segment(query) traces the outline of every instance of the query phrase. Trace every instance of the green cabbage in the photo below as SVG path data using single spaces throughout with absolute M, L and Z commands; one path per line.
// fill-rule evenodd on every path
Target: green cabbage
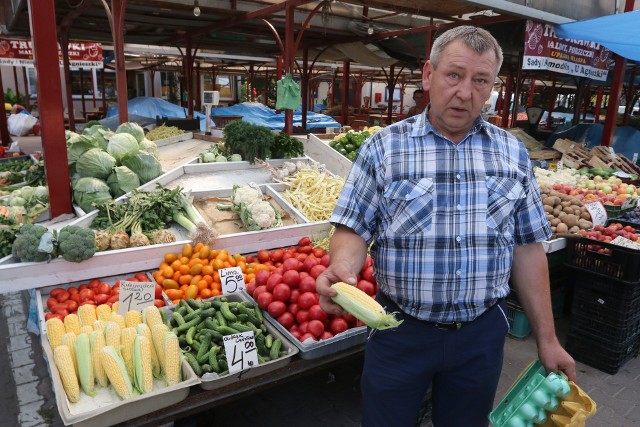
M 132 170 L 125 166 L 118 166 L 114 168 L 114 172 L 108 177 L 107 181 L 113 197 L 117 198 L 127 193 L 140 186 L 140 181 L 137 175 Z
M 94 148 L 98 148 L 96 144 L 93 143 L 93 141 L 84 139 L 78 139 L 73 143 L 69 143 L 67 146 L 67 154 L 68 164 L 72 164 L 76 162 L 82 154 L 89 150 Z
M 92 204 L 98 202 L 103 202 L 112 198 L 109 191 L 109 186 L 102 180 L 90 177 L 82 177 L 73 185 L 73 195 L 74 201 L 81 209 L 87 213 L 92 211 L 95 209 Z
M 117 133 L 110 137 L 107 148 L 107 152 L 114 157 L 119 164 L 124 157 L 135 155 L 139 150 L 138 142 L 136 141 L 135 137 L 127 133 Z
M 107 150 L 108 140 L 115 133 L 105 127 L 101 125 L 95 125 L 84 129 L 82 135 L 88 138 L 98 147 L 106 151 Z
M 122 164 L 130 169 L 138 175 L 141 185 L 156 178 L 162 174 L 162 166 L 154 156 L 144 151 L 139 151 L 136 155 L 127 157 L 123 159 Z
M 138 143 L 144 139 L 145 135 L 144 130 L 141 126 L 134 122 L 127 122 L 119 125 L 116 130 L 116 134 L 120 133 L 124 133 L 129 134 L 135 137 L 135 138 Z
M 157 160 L 159 157 L 159 152 L 158 147 L 155 142 L 152 141 L 145 138 L 139 143 L 139 149 L 153 155 Z
M 111 173 L 116 163 L 116 159 L 106 152 L 94 147 L 82 154 L 78 159 L 76 163 L 76 172 L 82 177 L 92 177 L 102 179 L 106 179 Z

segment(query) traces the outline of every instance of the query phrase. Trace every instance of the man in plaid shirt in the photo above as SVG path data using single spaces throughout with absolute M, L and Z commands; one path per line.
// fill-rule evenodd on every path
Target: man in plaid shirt
M 536 337 L 540 359 L 548 371 L 565 371 L 571 380 L 575 379 L 575 363 L 557 341 L 551 310 L 547 260 L 540 242 L 551 236 L 526 149 L 513 135 L 481 119 L 481 109 L 489 97 L 503 58 L 498 42 L 485 30 L 464 25 L 445 32 L 436 41 L 423 71 L 423 87 L 430 92 L 430 103 L 423 113 L 382 129 L 361 146 L 331 220 L 337 228 L 330 242 L 331 265 L 316 281 L 321 306 L 329 313 L 341 313 L 343 309 L 329 298 L 336 293 L 328 287 L 337 280 L 356 285 L 356 276 L 365 260 L 368 243 L 373 242 L 371 250 L 380 291 L 377 300 L 404 321 L 398 328 L 373 332 L 367 342 L 362 380 L 363 426 L 414 426 L 423 397 L 432 385 L 432 420 L 435 426 L 470 427 L 487 426 L 502 366 L 504 342 L 509 327 L 504 310 L 504 298 L 509 292 L 510 277 Z

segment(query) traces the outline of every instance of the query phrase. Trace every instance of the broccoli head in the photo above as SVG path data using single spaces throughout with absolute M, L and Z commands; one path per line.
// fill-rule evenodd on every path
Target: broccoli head
M 46 261 L 50 258 L 50 253 L 37 251 L 42 237 L 47 230 L 47 228 L 43 226 L 31 224 L 26 224 L 22 226 L 17 234 L 12 247 L 12 255 L 20 261 L 29 262 L 39 262 Z
M 94 231 L 91 229 L 73 225 L 67 225 L 59 231 L 57 239 L 59 252 L 65 260 L 78 263 L 90 258 L 94 255 L 96 250 L 95 235 Z

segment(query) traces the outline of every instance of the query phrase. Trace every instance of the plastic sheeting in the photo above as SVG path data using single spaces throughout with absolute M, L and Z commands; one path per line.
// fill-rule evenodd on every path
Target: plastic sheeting
M 137 97 L 128 101 L 128 107 L 129 121 L 134 121 L 143 126 L 154 123 L 156 116 L 171 118 L 183 118 L 187 116 L 187 109 L 159 98 L 147 97 Z M 211 114 L 213 122 L 215 122 L 215 116 L 243 116 L 243 120 L 258 125 L 267 127 L 271 129 L 280 131 L 284 129 L 284 112 L 278 113 L 262 104 L 245 102 L 234 106 L 213 108 Z M 326 115 L 307 111 L 307 129 L 334 127 L 342 126 L 331 117 Z M 116 116 L 118 112 L 117 106 L 111 106 L 107 112 L 107 118 L 100 122 L 111 129 L 114 123 L 116 128 L 119 122 Z M 206 118 L 204 114 L 194 111 L 194 117 L 200 119 L 200 131 L 206 131 Z M 301 109 L 294 112 L 293 121 L 293 126 L 300 127 L 302 123 Z
M 601 145 L 604 127 L 601 123 L 591 124 L 586 124 L 582 123 L 562 131 L 553 133 L 548 139 L 544 146 L 551 147 L 557 139 L 564 138 L 577 142 L 583 142 L 589 149 Z M 616 128 L 612 146 L 615 152 L 622 154 L 631 160 L 637 152 L 640 156 L 640 132 L 634 128 L 629 126 L 621 126 Z

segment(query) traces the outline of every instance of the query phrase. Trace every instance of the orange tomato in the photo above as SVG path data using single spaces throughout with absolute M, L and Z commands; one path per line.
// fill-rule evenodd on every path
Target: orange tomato
M 213 292 L 209 289 L 205 288 L 205 289 L 200 290 L 200 296 L 203 298 L 209 298 L 213 296 L 212 293 Z
M 191 257 L 191 256 L 193 252 L 193 248 L 191 244 L 188 243 L 183 245 L 182 252 L 181 252 L 183 256 L 188 258 Z
M 167 267 L 162 268 L 162 275 L 166 278 L 170 278 L 173 276 L 174 272 L 173 268 L 169 266 L 165 266 Z
M 232 267 L 233 267 L 237 266 L 237 262 L 235 258 L 231 257 L 230 256 L 226 262 Z
M 180 267 L 180 273 L 184 275 L 188 274 L 190 273 L 190 269 L 189 265 L 185 264 L 182 264 Z
M 202 267 L 201 273 L 206 276 L 206 275 L 210 275 L 213 273 L 214 269 L 213 267 L 209 265 L 206 265 Z
M 212 260 L 218 256 L 219 251 L 215 249 L 211 249 L 208 258 L 210 260 Z
M 177 299 L 172 300 L 172 302 L 174 305 L 178 305 L 181 299 L 181 298 Z
M 269 251 L 262 249 L 264 250 L 259 250 L 257 253 L 257 257 L 260 262 L 265 262 L 270 260 L 271 256 Z
M 178 289 L 179 287 L 179 285 L 175 280 L 171 279 L 165 279 L 162 281 L 162 285 L 165 290 L 170 289 Z
M 246 267 L 246 262 L 242 260 L 238 260 L 236 266 L 239 267 L 240 267 L 242 272 L 246 272 L 247 266 Z
M 180 300 L 182 297 L 183 293 L 181 290 L 177 289 L 165 289 L 165 292 L 168 298 L 172 300 Z
M 177 255 L 172 253 L 168 253 L 164 255 L 164 261 L 170 264 L 177 259 Z
M 171 263 L 170 267 L 174 269 L 174 271 L 178 271 L 182 265 L 182 264 L 179 260 L 175 260 Z
M 207 282 L 209 285 L 214 282 L 212 275 L 204 275 L 203 278 L 203 280 Z
M 202 260 L 198 258 L 193 258 L 188 262 L 189 267 L 193 267 L 195 265 L 200 264 L 200 265 L 202 264 Z
M 210 250 L 209 246 L 205 245 L 204 245 L 200 248 L 199 253 L 199 257 L 204 260 L 204 259 L 208 259 L 208 258 L 210 254 Z
M 196 285 L 201 279 L 202 281 L 202 276 L 200 275 L 195 275 L 197 276 L 193 276 L 190 282 L 190 285 Z
M 230 268 L 232 267 L 229 261 L 224 261 L 223 264 L 223 268 Z
M 183 256 L 179 258 L 179 259 L 181 263 L 181 264 L 186 265 L 189 263 L 190 259 L 187 257 Z
M 221 295 L 222 293 L 221 291 L 217 289 L 213 289 L 211 292 L 213 297 Z
M 209 284 L 204 280 L 199 280 L 196 284 L 197 289 L 198 287 L 198 291 L 201 295 L 202 290 L 208 289 Z
M 221 283 L 220 277 L 218 272 L 216 270 L 213 275 L 213 279 L 214 283 Z
M 224 261 L 221 260 L 217 258 L 212 261 L 212 268 L 213 266 L 214 270 L 218 270 L 222 268 L 224 268 Z
M 172 279 L 178 281 L 178 280 L 181 276 L 181 273 L 179 271 L 175 271 L 172 277 Z
M 229 257 L 229 256 L 228 252 L 224 249 L 222 250 L 220 250 L 216 257 L 216 259 L 218 259 L 222 261 L 226 261 Z
M 193 277 L 191 275 L 187 274 L 188 275 L 183 275 L 179 278 L 178 283 L 180 283 L 182 285 L 189 285 Z
M 254 280 L 255 280 L 255 274 L 252 273 L 244 275 L 246 276 L 246 283 L 248 283 Z
M 194 264 L 190 269 L 190 274 L 195 276 L 201 274 L 203 267 L 201 263 L 197 263 L 199 264 Z
M 163 262 L 160 263 L 159 268 L 161 270 L 166 267 L 170 265 L 168 263 L 163 261 Z
M 214 282 L 210 285 L 210 289 L 213 291 L 217 291 L 221 292 L 222 288 L 220 283 L 218 282 Z
M 196 285 L 189 285 L 186 290 L 185 293 L 186 300 L 187 299 L 191 299 L 195 298 L 198 294 L 198 289 Z

